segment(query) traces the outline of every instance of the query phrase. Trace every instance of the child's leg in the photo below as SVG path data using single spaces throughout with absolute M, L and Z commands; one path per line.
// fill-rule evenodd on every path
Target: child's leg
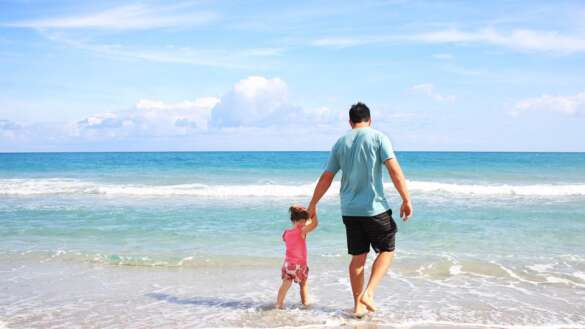
M 308 297 L 308 284 L 307 280 L 304 280 L 299 282 L 300 291 L 300 295 L 302 304 L 306 306 L 309 302 Z
M 283 308 L 284 304 L 284 300 L 286 296 L 287 291 L 288 291 L 292 284 L 292 280 L 288 279 L 283 279 L 280 287 L 278 292 L 277 301 L 275 307 L 280 309 Z

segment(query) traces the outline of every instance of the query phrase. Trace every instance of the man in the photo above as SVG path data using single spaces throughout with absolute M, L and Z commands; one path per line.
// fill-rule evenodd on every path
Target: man
M 386 167 L 396 189 L 402 198 L 400 215 L 405 221 L 412 215 L 413 211 L 405 179 L 387 136 L 380 132 L 371 128 L 371 118 L 369 108 L 364 104 L 359 102 L 351 107 L 349 113 L 349 122 L 352 130 L 338 140 L 332 148 L 326 169 L 321 176 L 317 184 L 308 209 L 312 217 L 316 212 L 318 203 L 330 186 L 337 171 L 342 170 L 340 194 L 342 215 L 346 230 L 348 252 L 352 257 L 349 267 L 349 274 L 354 300 L 354 316 L 362 318 L 368 311 L 375 311 L 374 292 L 380 281 L 388 270 L 394 256 L 396 225 L 391 216 L 392 212 L 383 191 L 382 166 Z M 371 245 L 378 254 L 373 264 L 370 278 L 364 290 L 364 266 Z

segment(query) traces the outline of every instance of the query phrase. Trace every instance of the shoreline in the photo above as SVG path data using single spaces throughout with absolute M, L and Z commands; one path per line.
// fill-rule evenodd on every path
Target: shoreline
M 270 267 L 244 268 L 177 268 L 122 266 L 89 263 L 39 262 L 22 261 L 0 264 L 0 279 L 8 284 L 4 286 L 5 297 L 0 302 L 7 306 L 0 314 L 0 321 L 4 321 L 5 328 L 65 326 L 91 328 L 111 328 L 123 326 L 127 328 L 165 327 L 244 328 L 332 328 L 339 327 L 437 329 L 453 327 L 459 328 L 546 329 L 576 329 L 585 327 L 578 323 L 528 323 L 517 322 L 515 312 L 504 307 L 483 311 L 508 319 L 508 322 L 485 319 L 471 322 L 463 318 L 459 321 L 432 319 L 427 317 L 463 316 L 468 312 L 476 312 L 483 309 L 483 304 L 459 294 L 461 306 L 455 307 L 439 304 L 442 297 L 419 305 L 405 302 L 412 293 L 412 287 L 405 283 L 405 277 L 392 272 L 385 281 L 379 294 L 381 310 L 364 320 L 355 320 L 348 315 L 351 307 L 349 283 L 345 277 L 345 266 L 340 263 L 335 270 L 324 272 L 331 265 L 314 264 L 316 276 L 310 278 L 310 290 L 315 302 L 310 308 L 304 310 L 296 293 L 291 291 L 285 311 L 272 310 L 273 297 L 279 284 L 278 269 Z M 434 285 L 421 283 L 420 292 L 433 290 Z M 399 301 L 392 296 L 402 296 Z

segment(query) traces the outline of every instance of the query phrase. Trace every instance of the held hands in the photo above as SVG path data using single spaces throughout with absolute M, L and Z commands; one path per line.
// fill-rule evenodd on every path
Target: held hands
M 408 199 L 408 201 L 403 201 L 403 202 L 400 209 L 400 216 L 405 222 L 412 216 L 413 212 L 413 208 L 411 203 Z
M 315 218 L 315 217 L 317 213 L 317 205 L 315 204 L 310 203 L 307 209 L 310 215 L 311 220 L 312 219 Z

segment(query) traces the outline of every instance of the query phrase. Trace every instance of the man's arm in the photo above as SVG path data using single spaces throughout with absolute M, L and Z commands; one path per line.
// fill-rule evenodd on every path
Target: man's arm
M 311 216 L 311 218 L 316 217 L 316 211 L 317 205 L 320 200 L 329 188 L 334 178 L 335 173 L 328 171 L 324 171 L 320 177 L 318 182 L 316 186 L 311 200 L 309 204 L 308 210 Z
M 404 221 L 407 221 L 409 217 L 413 215 L 413 211 L 409 194 L 404 175 L 400 166 L 396 158 L 391 158 L 384 162 L 388 170 L 389 174 L 396 189 L 400 195 L 402 199 L 402 203 L 400 211 L 400 217 L 402 217 Z

